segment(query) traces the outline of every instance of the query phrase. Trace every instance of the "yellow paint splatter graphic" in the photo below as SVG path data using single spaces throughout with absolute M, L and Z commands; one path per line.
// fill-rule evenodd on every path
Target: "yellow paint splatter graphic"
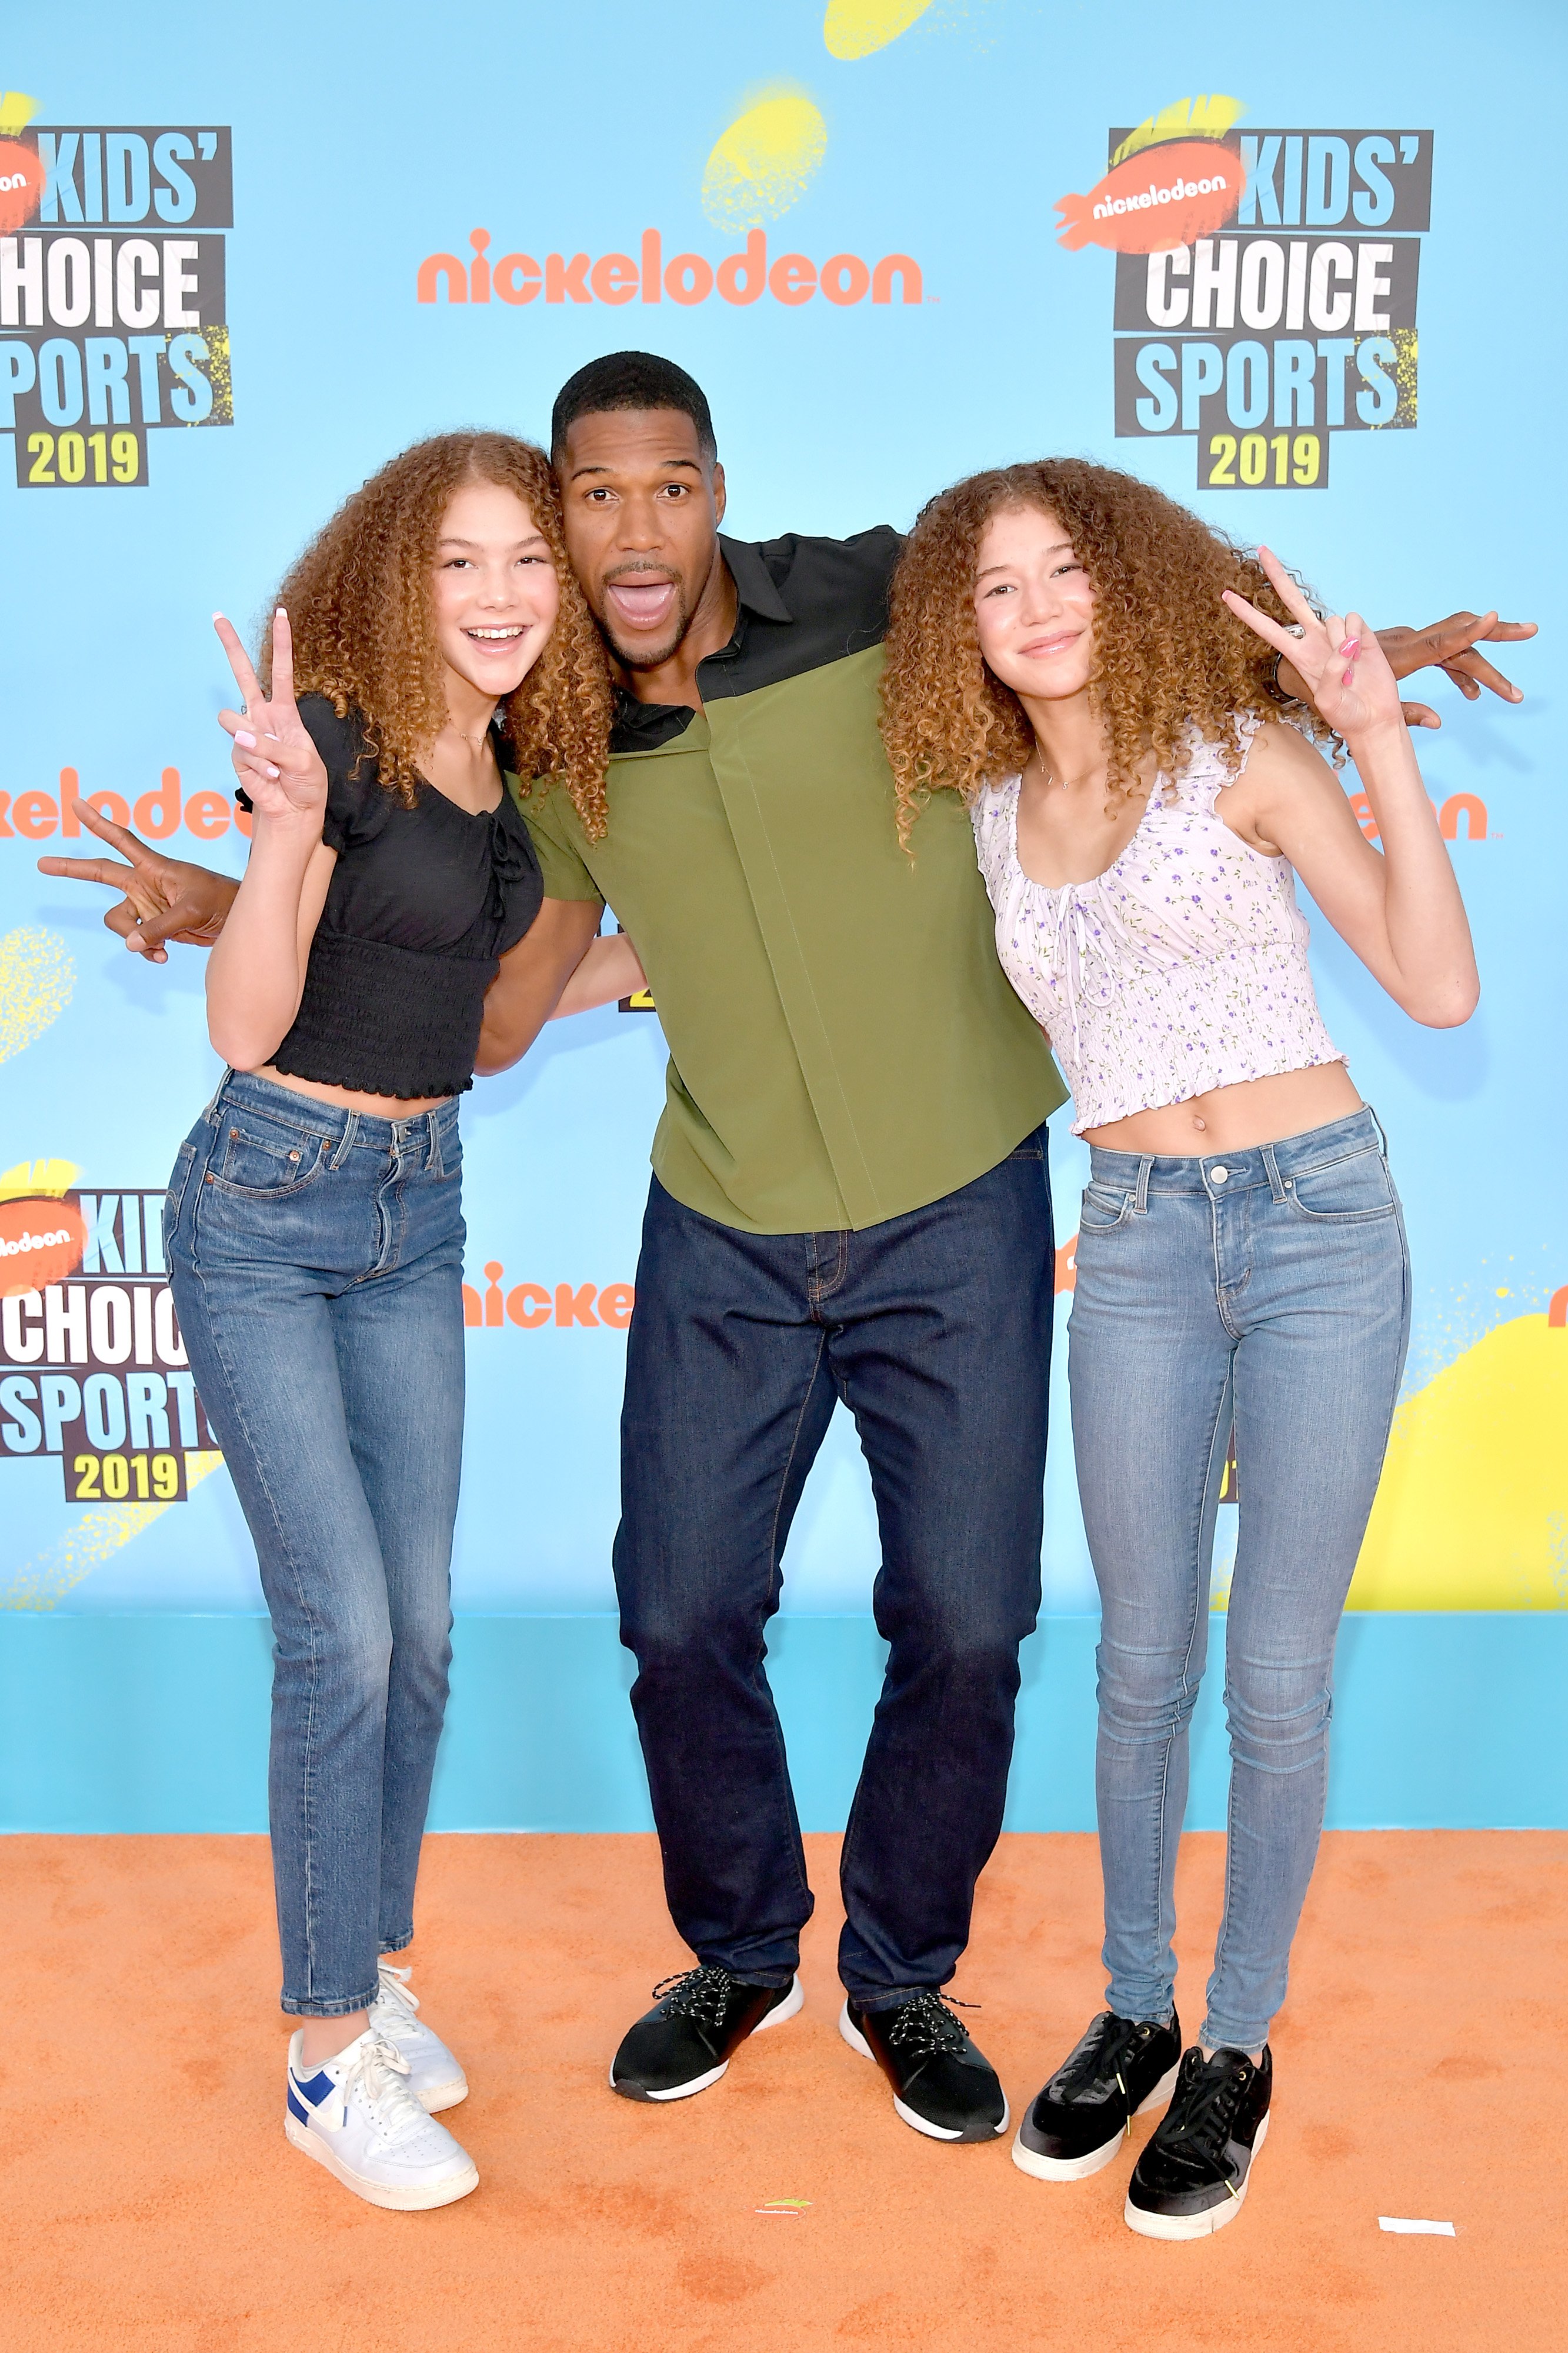
M 232 425 L 234 418 L 232 370 L 229 332 L 226 324 L 205 327 L 203 332 L 208 350 L 207 375 L 213 390 L 213 409 L 205 423 Z
M 1222 139 L 1246 110 L 1242 102 L 1223 93 L 1180 99 L 1144 121 L 1121 143 L 1110 159 L 1110 168 L 1151 144 L 1183 138 Z
M 89 1510 L 47 1548 L 19 1570 L 0 1597 L 0 1609 L 49 1611 L 68 1593 L 171 1508 L 171 1504 L 153 1502 L 108 1505 Z M 223 1461 L 219 1451 L 188 1451 L 186 1458 L 187 1491 L 193 1490 Z
M 866 57 L 893 43 L 928 11 L 933 0 L 829 0 L 824 21 L 824 41 L 831 56 L 847 61 Z
M 1563 1440 L 1568 1425 L 1568 1331 L 1550 1327 L 1545 1314 L 1530 1314 L 1500 1324 L 1406 1400 L 1395 1418 L 1384 1474 L 1349 1600 L 1351 1609 L 1390 1610 L 1554 1609 L 1568 1607 L 1568 1564 L 1563 1555 L 1564 1506 L 1568 1500 Z
M 6 90 L 0 97 L 0 135 L 12 136 L 21 132 L 38 111 L 38 101 L 27 95 L 15 90 Z
M 74 963 L 62 938 L 38 926 L 21 926 L 0 937 L 0 1064 L 21 1052 L 58 1018 L 71 997 L 75 974 Z
M 59 1158 L 41 1158 L 33 1162 L 22 1161 L 0 1175 L 0 1200 L 62 1198 L 75 1182 L 79 1171 L 76 1165 Z
M 826 125 L 819 110 L 805 93 L 775 88 L 762 94 L 735 119 L 715 144 L 708 159 L 701 187 L 701 202 L 708 219 L 722 231 L 738 234 L 773 222 L 799 200 L 824 161 L 827 140 Z

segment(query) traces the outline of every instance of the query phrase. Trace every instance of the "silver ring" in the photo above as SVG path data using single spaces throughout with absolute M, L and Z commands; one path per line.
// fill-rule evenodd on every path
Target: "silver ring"
M 1286 633 L 1293 638 L 1300 638 L 1305 636 L 1305 626 L 1298 623 L 1284 625 Z

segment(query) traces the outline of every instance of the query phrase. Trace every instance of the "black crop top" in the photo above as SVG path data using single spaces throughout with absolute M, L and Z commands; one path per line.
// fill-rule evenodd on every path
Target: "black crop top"
M 486 990 L 497 973 L 499 956 L 523 937 L 539 912 L 544 890 L 531 837 L 509 788 L 494 812 L 472 815 L 421 780 L 411 809 L 384 787 L 356 718 L 339 719 L 327 697 L 309 693 L 300 700 L 300 715 L 321 753 L 330 780 L 321 839 L 338 856 L 310 951 L 297 1018 L 271 1060 L 280 1073 L 405 1100 L 458 1093 L 471 1086 Z

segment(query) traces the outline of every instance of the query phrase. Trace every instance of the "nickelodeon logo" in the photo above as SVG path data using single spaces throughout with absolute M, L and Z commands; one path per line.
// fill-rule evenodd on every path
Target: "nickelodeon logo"
M 162 770 L 159 787 L 132 798 L 110 789 L 81 795 L 79 773 L 73 766 L 60 769 L 58 797 L 37 789 L 13 796 L 0 790 L 0 839 L 20 838 L 38 842 L 54 837 L 79 838 L 84 831 L 73 803 L 81 797 L 112 823 L 135 829 L 153 842 L 167 839 L 183 826 L 195 839 L 205 843 L 217 839 L 233 826 L 243 834 L 250 834 L 250 816 L 232 804 L 227 795 L 206 788 L 184 796 L 180 771 L 171 766 Z
M 767 296 L 785 307 L 800 307 L 819 294 L 837 307 L 852 307 L 868 297 L 873 304 L 891 304 L 896 282 L 901 304 L 920 304 L 924 298 L 921 266 L 907 254 L 886 254 L 873 265 L 850 252 L 835 255 L 819 265 L 800 253 L 784 253 L 769 261 L 766 232 L 752 228 L 742 251 L 713 264 L 699 253 L 681 252 L 664 261 L 662 233 L 650 227 L 642 233 L 638 256 L 547 253 L 542 263 L 524 252 L 510 252 L 492 262 L 488 257 L 492 235 L 483 227 L 470 231 L 471 261 L 443 251 L 428 255 L 418 266 L 416 298 L 422 303 L 489 303 L 494 298 L 516 307 L 531 302 L 623 305 L 637 300 L 646 304 L 668 300 L 683 306 L 698 305 L 714 296 L 741 308 Z
M 622 1332 L 629 1326 L 635 1297 L 634 1285 L 621 1282 L 599 1287 L 591 1282 L 576 1285 L 562 1281 L 550 1287 L 526 1282 L 505 1290 L 503 1263 L 488 1261 L 482 1269 L 487 1282 L 483 1293 L 467 1282 L 463 1286 L 464 1324 L 469 1328 L 503 1329 L 507 1323 L 525 1330 L 537 1330 L 552 1324 L 558 1328 L 605 1327 Z

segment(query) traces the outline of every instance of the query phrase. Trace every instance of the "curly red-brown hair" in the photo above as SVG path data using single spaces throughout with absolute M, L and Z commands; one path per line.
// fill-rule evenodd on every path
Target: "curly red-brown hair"
M 998 511 L 1034 507 L 1057 517 L 1095 587 L 1095 668 L 1089 693 L 1106 731 L 1111 794 L 1130 792 L 1151 752 L 1161 772 L 1175 774 L 1187 757 L 1189 722 L 1219 746 L 1233 774 L 1242 756 L 1231 722 L 1235 714 L 1278 715 L 1269 691 L 1274 653 L 1220 602 L 1220 590 L 1232 587 L 1281 623 L 1291 618 L 1255 558 L 1159 491 L 1132 476 L 1079 459 L 1049 459 L 984 471 L 953 485 L 924 506 L 908 540 L 894 577 L 882 682 L 882 733 L 896 781 L 899 835 L 903 845 L 930 792 L 949 787 L 970 798 L 985 781 L 1018 773 L 1034 747 L 1031 728 L 1017 696 L 989 670 L 981 653 L 973 601 L 978 550 L 990 520 Z M 1298 719 L 1316 737 L 1331 733 L 1305 708 Z
M 604 645 L 566 555 L 555 477 L 542 449 L 498 432 L 469 430 L 440 435 L 416 444 L 390 461 L 348 499 L 292 566 L 278 596 L 291 622 L 297 690 L 328 695 L 341 717 L 352 710 L 363 718 L 384 786 L 407 806 L 414 801 L 420 760 L 448 720 L 433 617 L 432 573 L 441 523 L 454 493 L 472 482 L 499 485 L 521 499 L 550 548 L 560 586 L 559 617 L 537 661 L 500 711 L 510 765 L 525 786 L 542 777 L 563 783 L 591 839 L 602 838 L 605 824 L 605 780 L 612 698 Z M 269 631 L 257 664 L 265 686 L 270 687 Z

